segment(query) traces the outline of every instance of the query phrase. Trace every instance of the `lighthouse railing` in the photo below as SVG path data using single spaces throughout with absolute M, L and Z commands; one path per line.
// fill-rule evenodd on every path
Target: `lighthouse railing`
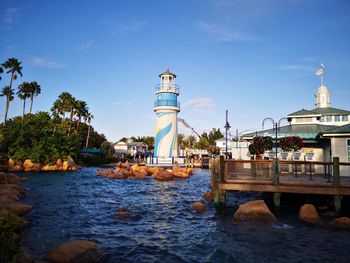
M 172 83 L 160 83 L 162 84 L 158 84 L 155 86 L 155 90 L 156 94 L 160 92 L 171 92 L 177 94 L 181 93 L 180 92 L 180 86 L 176 84 Z

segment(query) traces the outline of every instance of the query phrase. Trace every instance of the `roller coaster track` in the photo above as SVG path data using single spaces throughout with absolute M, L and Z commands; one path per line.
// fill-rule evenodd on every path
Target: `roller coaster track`
M 191 129 L 194 134 L 195 134 L 200 138 L 201 138 L 200 134 L 194 130 L 194 128 L 187 123 L 184 119 L 180 118 L 178 118 L 178 121 L 182 123 L 185 127 Z

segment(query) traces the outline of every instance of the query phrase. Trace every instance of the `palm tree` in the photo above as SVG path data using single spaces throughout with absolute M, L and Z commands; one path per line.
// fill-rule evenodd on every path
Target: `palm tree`
M 26 102 L 26 99 L 30 97 L 30 83 L 26 82 L 23 82 L 23 83 L 19 85 L 17 93 L 16 93 L 20 99 L 24 101 L 23 104 L 23 108 L 22 121 L 23 123 L 24 118 Z
M 4 72 L 2 71 L 4 71 L 2 67 L 0 67 L 0 74 Z M 0 81 L 2 79 L 1 75 L 0 77 Z
M 55 112 L 62 115 L 63 118 L 62 123 L 65 119 L 65 113 L 68 112 L 70 113 L 69 121 L 69 125 L 68 136 L 70 136 L 70 133 L 75 110 L 76 108 L 76 100 L 71 94 L 67 92 L 64 92 L 59 95 L 57 100 L 55 101 L 53 106 L 51 109 L 52 112 Z
M 30 113 L 32 113 L 32 109 L 34 96 L 38 96 L 41 92 L 40 84 L 39 86 L 36 81 L 34 81 L 30 83 L 30 87 L 29 90 L 31 103 L 30 108 Z
M 88 123 L 88 130 L 86 142 L 85 148 L 87 149 L 88 147 L 89 140 L 90 134 L 91 122 L 94 117 L 91 113 L 87 113 L 87 114 L 85 118 L 85 119 Z
M 78 118 L 77 126 L 77 130 L 78 130 L 80 122 L 81 122 L 82 117 L 84 118 L 88 113 L 88 109 L 87 104 L 86 102 L 81 100 L 77 100 L 76 103 L 76 109 L 75 113 Z
M 12 89 L 8 86 L 7 86 L 3 88 L 1 93 L 0 96 L 6 96 L 6 102 L 5 115 L 4 124 L 6 124 L 6 123 L 8 112 L 10 101 L 12 101 L 14 98 L 14 90 Z
M 8 74 L 9 73 L 11 74 L 10 83 L 9 87 L 12 89 L 12 82 L 17 79 L 17 75 L 18 73 L 21 77 L 23 76 L 22 72 L 21 72 L 23 68 L 22 69 L 21 63 L 23 62 L 19 62 L 16 58 L 10 58 L 2 64 L 3 67 L 9 71 L 5 72 Z
M 179 133 L 178 136 L 178 146 L 180 150 L 182 150 L 184 145 L 185 135 L 181 133 Z

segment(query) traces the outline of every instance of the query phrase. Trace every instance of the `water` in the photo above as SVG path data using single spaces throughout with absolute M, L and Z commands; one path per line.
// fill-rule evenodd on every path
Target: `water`
M 160 182 L 151 178 L 143 180 L 112 180 L 94 175 L 97 168 L 84 168 L 76 172 L 64 173 L 37 173 L 25 174 L 29 179 L 22 185 L 28 189 L 22 201 L 33 205 L 33 211 L 26 217 L 32 224 L 24 232 L 24 246 L 39 258 L 45 258 L 54 246 L 73 240 L 91 240 L 97 243 L 104 256 L 102 262 L 256 262 L 350 262 L 350 232 L 329 230 L 324 227 L 310 226 L 299 222 L 295 210 L 277 214 L 280 224 L 267 224 L 247 222 L 234 222 L 233 209 L 218 214 L 212 205 L 208 204 L 208 212 L 201 214 L 190 211 L 190 204 L 201 199 L 202 194 L 210 189 L 210 176 L 208 170 L 197 169 L 194 176 L 186 180 L 177 180 L 170 182 Z M 236 205 L 258 197 L 254 195 L 245 193 L 231 195 L 230 200 Z M 116 208 L 128 207 L 129 219 L 115 218 Z

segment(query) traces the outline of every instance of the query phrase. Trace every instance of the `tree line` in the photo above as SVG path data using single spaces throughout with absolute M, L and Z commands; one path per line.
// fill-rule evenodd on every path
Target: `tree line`
M 96 132 L 91 125 L 91 122 L 94 117 L 89 110 L 88 105 L 85 101 L 77 99 L 68 92 L 62 92 L 54 102 L 51 108 L 51 112 L 40 112 L 32 114 L 34 98 L 41 93 L 41 87 L 36 81 L 28 82 L 24 82 L 19 85 L 16 93 L 13 87 L 15 82 L 19 76 L 23 77 L 23 72 L 22 62 L 15 58 L 10 58 L 0 65 L 0 80 L 2 82 L 1 73 L 9 74 L 9 84 L 2 89 L 0 95 L 6 97 L 5 114 L 4 122 L 0 126 L 0 158 L 3 162 L 10 158 L 20 161 L 26 159 L 30 159 L 37 162 L 51 162 L 58 158 L 64 159 L 68 156 L 78 157 L 80 149 L 85 148 L 100 148 L 102 143 L 106 141 L 105 136 Z M 17 116 L 9 119 L 8 116 L 10 102 L 14 100 L 16 94 L 23 102 L 23 107 L 22 116 Z M 30 105 L 29 112 L 26 113 L 26 101 L 30 99 Z

